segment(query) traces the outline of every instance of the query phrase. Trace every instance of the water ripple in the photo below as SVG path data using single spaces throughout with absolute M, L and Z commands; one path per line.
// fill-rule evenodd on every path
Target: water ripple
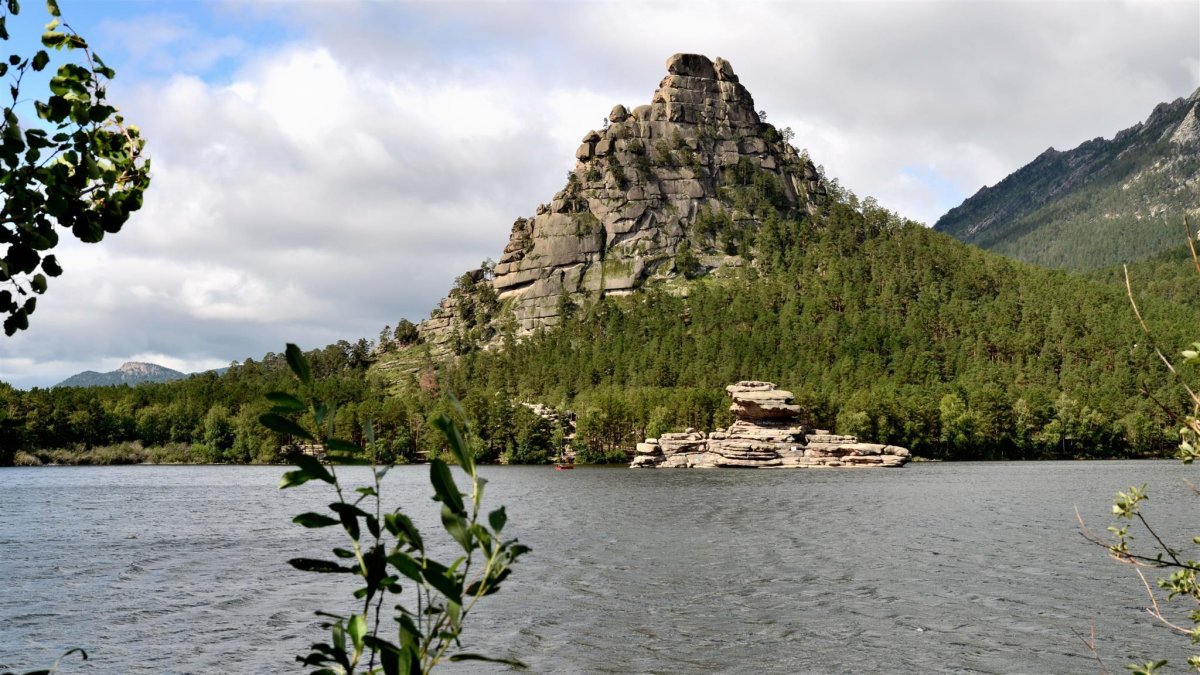
M 543 468 L 488 467 L 488 500 L 507 505 L 511 532 L 533 547 L 503 591 L 471 617 L 465 644 L 472 650 L 523 660 L 542 673 L 893 673 L 1093 672 L 1096 662 L 1075 636 L 1096 629 L 1103 656 L 1113 671 L 1130 660 L 1160 656 L 1182 661 L 1183 644 L 1142 618 L 1143 593 L 1135 577 L 1077 536 L 1074 506 L 1102 530 L 1110 494 L 1130 484 L 1149 483 L 1164 530 L 1187 532 L 1186 511 L 1161 508 L 1187 497 L 1182 468 L 1172 462 L 913 465 L 898 471 L 631 471 L 581 468 L 563 475 Z M 65 663 L 62 673 L 296 672 L 293 657 L 322 636 L 313 609 L 349 611 L 349 583 L 290 570 L 285 559 L 325 551 L 337 533 L 292 527 L 291 516 L 329 500 L 318 487 L 279 492 L 277 467 L 67 467 L 0 470 L 0 559 L 7 583 L 0 588 L 0 667 L 19 669 L 48 666 L 66 647 L 85 646 L 90 661 Z M 409 467 L 391 472 L 387 494 L 406 495 L 406 507 L 428 532 L 438 523 L 423 467 Z M 459 672 L 493 672 L 495 668 L 474 665 Z

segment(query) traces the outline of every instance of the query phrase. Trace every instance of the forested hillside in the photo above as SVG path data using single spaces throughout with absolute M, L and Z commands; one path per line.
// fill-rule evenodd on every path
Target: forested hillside
M 596 297 L 571 310 L 562 328 L 539 331 L 526 339 L 508 338 L 499 350 L 470 349 L 456 360 L 437 363 L 423 356 L 425 345 L 371 350 L 364 339 L 309 352 L 326 397 L 340 403 L 334 416 L 338 434 L 361 440 L 361 423 L 370 418 L 389 455 L 402 460 L 440 451 L 424 420 L 429 412 L 450 410 L 443 394 L 458 396 L 477 433 L 477 452 L 487 461 L 547 461 L 565 431 L 532 414 L 521 402 L 541 402 L 574 410 L 578 416 L 577 447 L 584 459 L 616 458 L 638 438 L 688 426 L 705 427 L 727 423 L 723 385 L 741 379 L 767 379 L 795 391 L 816 425 L 912 448 L 922 455 L 949 458 L 1116 456 L 1169 450 L 1169 418 L 1137 389 L 1144 384 L 1169 408 L 1183 405 L 1151 356 L 1119 285 L 1037 268 L 986 253 L 869 207 L 864 214 L 839 202 L 825 217 L 773 222 L 754 247 L 765 252 L 743 267 L 722 270 L 691 281 L 674 279 L 625 297 Z M 178 382 L 119 387 L 0 390 L 0 461 L 274 461 L 290 440 L 258 425 L 266 391 L 293 387 L 281 356 L 269 355 L 218 374 L 201 374 Z M 1200 311 L 1146 297 L 1142 308 L 1167 349 L 1190 344 Z M 404 376 L 370 367 L 398 360 L 422 365 Z
M 1183 215 L 1200 213 L 1200 90 L 1189 97 L 1158 105 L 1146 121 L 1118 133 L 1111 139 L 1093 139 L 1063 153 L 1051 148 L 993 187 L 985 187 L 938 220 L 934 228 L 982 248 L 1039 265 L 1074 270 L 1087 270 L 1144 259 L 1174 247 L 1180 242 L 1179 221 Z
M 1122 288 L 1036 268 L 967 247 L 943 235 L 868 210 L 865 216 L 840 203 L 823 222 L 795 221 L 780 232 L 785 244 L 750 269 L 692 284 L 685 296 L 666 287 L 628 298 L 598 300 L 581 309 L 561 330 L 546 331 L 503 350 L 471 353 L 448 372 L 451 386 L 463 391 L 480 386 L 507 391 L 518 398 L 572 406 L 584 416 L 630 419 L 630 427 L 706 426 L 722 406 L 704 407 L 704 395 L 738 379 L 766 379 L 796 391 L 816 424 L 877 441 L 905 445 L 927 455 L 954 457 L 1023 457 L 1121 454 L 1167 448 L 1167 417 L 1137 390 L 1144 383 L 1168 406 L 1177 396 L 1164 380 L 1137 326 Z M 1167 348 L 1189 344 L 1197 312 L 1147 299 L 1142 308 Z M 637 392 L 638 403 L 630 405 L 630 391 Z
M 1115 265 L 1088 272 L 1086 277 L 1124 288 L 1126 267 L 1129 274 L 1131 288 L 1139 302 L 1150 298 L 1184 305 L 1200 310 L 1200 272 L 1193 261 L 1188 244 L 1181 243 L 1176 246 L 1150 258 L 1127 265 Z M 1186 240 L 1187 233 L 1179 222 L 1176 241 L 1182 242 Z

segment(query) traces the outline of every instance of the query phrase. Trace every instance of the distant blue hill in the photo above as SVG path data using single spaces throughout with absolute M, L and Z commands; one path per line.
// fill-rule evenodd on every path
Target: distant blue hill
M 72 376 L 53 386 L 56 387 L 78 387 L 132 385 L 148 382 L 160 383 L 187 378 L 187 374 L 155 364 L 138 362 L 127 362 L 116 370 L 105 373 L 101 373 L 94 371 L 85 371 Z

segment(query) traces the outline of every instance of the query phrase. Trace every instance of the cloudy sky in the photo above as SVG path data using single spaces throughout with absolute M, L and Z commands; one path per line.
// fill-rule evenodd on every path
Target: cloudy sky
M 118 71 L 109 96 L 146 135 L 154 172 L 145 207 L 117 234 L 96 245 L 64 244 L 58 254 L 66 272 L 40 301 L 30 330 L 0 341 L 0 379 L 20 387 L 49 386 L 80 370 L 110 370 L 131 359 L 194 371 L 280 350 L 288 340 L 307 348 L 377 334 L 383 325 L 426 317 L 458 273 L 502 252 L 511 224 L 561 188 L 579 140 L 616 104 L 647 104 L 675 51 L 728 58 L 771 122 L 795 129 L 795 143 L 855 192 L 928 224 L 982 186 L 995 183 L 1050 146 L 1063 150 L 1143 121 L 1157 103 L 1190 94 L 1200 85 L 1200 2 L 920 2 L 460 2 L 60 0 L 66 20 Z M 21 17 L 41 28 L 41 3 L 30 0 Z

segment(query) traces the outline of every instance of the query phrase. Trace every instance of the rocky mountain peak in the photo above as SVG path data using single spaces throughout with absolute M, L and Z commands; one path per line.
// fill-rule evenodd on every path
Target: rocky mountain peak
M 1197 108 L 1200 103 L 1193 103 L 1183 120 L 1179 124 L 1172 133 L 1169 140 L 1176 145 L 1182 145 L 1196 142 L 1200 137 L 1200 120 L 1197 119 Z M 1193 98 L 1197 95 L 1193 93 Z
M 1098 268 L 1148 257 L 1179 244 L 1178 218 L 1200 213 L 1200 154 L 1195 150 L 1200 142 L 1200 88 L 1188 96 L 1157 104 L 1146 119 L 1118 132 L 1110 139 L 1094 138 L 1066 151 L 1047 150 L 994 186 L 984 188 L 941 217 L 933 227 L 969 243 L 1036 264 L 1080 270 Z
M 63 387 L 111 386 L 125 384 L 138 384 L 144 382 L 165 382 L 180 379 L 187 377 L 184 373 L 152 363 L 138 362 L 126 362 L 116 370 L 104 373 L 89 370 L 72 376 L 53 386 Z
M 508 321 L 518 335 L 558 323 L 564 311 L 588 297 L 630 293 L 650 280 L 700 273 L 728 264 L 740 264 L 737 232 L 758 227 L 768 210 L 784 216 L 819 213 L 826 201 L 826 191 L 812 162 L 789 143 L 790 135 L 761 120 L 751 95 L 725 59 L 693 54 L 675 54 L 665 62 L 667 73 L 646 103 L 631 109 L 620 103 L 611 109 L 606 127 L 584 133 L 565 187 L 529 216 L 516 219 L 507 244 L 493 271 L 470 289 L 483 292 L 483 306 L 459 285 L 420 328 L 423 337 L 436 348 L 452 350 L 470 330 L 485 341 L 495 334 L 495 323 Z M 687 270 L 675 260 L 686 253 Z

